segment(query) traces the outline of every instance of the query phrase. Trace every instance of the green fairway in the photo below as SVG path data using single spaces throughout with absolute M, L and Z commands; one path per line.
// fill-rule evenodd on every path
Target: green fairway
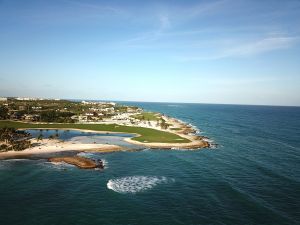
M 156 114 L 158 113 L 148 112 L 143 112 L 141 113 L 130 117 L 132 117 L 136 119 L 142 120 L 146 120 L 155 121 L 160 119 L 161 117 Z
M 177 131 L 183 129 L 181 128 L 171 128 L 169 129 Z
M 54 124 L 42 124 L 26 123 L 10 121 L 0 121 L 0 128 L 6 127 L 23 128 L 23 129 L 37 128 L 45 129 L 49 128 L 66 129 L 79 129 L 99 131 L 106 131 L 138 134 L 141 136 L 132 138 L 134 140 L 141 142 L 147 142 L 152 143 L 150 142 L 171 143 L 186 143 L 190 142 L 189 140 L 181 137 L 175 134 L 163 131 L 147 128 L 127 126 L 123 126 L 114 124 L 58 124 L 60 123 Z

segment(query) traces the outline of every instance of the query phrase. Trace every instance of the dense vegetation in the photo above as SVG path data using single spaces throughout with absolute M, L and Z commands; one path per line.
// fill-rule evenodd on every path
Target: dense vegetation
M 74 113 L 68 112 L 60 112 L 52 110 L 50 111 L 44 111 L 40 113 L 40 121 L 44 122 L 48 122 L 65 123 L 74 123 L 74 120 L 70 118 L 74 115 Z
M 4 106 L 0 106 L 0 120 L 4 120 L 8 118 L 8 108 Z
M 7 121 L 0 121 L 0 127 L 25 128 L 34 128 L 39 129 L 37 128 L 45 129 L 49 128 L 66 129 L 79 129 L 99 131 L 105 131 L 118 132 L 138 134 L 139 136 L 133 138 L 133 140 L 143 142 L 147 142 L 176 143 L 186 143 L 190 142 L 189 140 L 181 137 L 173 133 L 147 128 L 140 127 L 124 126 L 113 124 L 40 124 L 26 123 Z
M 0 129 L 0 151 L 7 151 L 11 150 L 20 151 L 25 149 L 31 146 L 31 142 L 27 139 L 30 137 L 30 134 L 24 131 L 16 130 L 15 128 L 11 127 L 4 127 Z
M 84 102 L 79 102 L 63 100 L 21 100 L 10 98 L 1 106 L 0 104 L 0 121 L 0 127 L 25 128 L 52 128 L 83 129 L 99 131 L 108 131 L 130 133 L 139 134 L 132 139 L 142 142 L 184 143 L 189 142 L 190 141 L 175 134 L 155 129 L 126 125 L 106 124 L 91 124 L 87 122 L 97 122 L 104 119 L 110 119 L 114 116 L 124 113 L 135 113 L 135 115 L 127 116 L 128 124 L 137 124 L 140 120 L 142 124 L 148 123 L 150 128 L 154 123 L 161 128 L 166 130 L 170 125 L 166 123 L 161 114 L 153 112 L 143 112 L 139 107 L 119 105 L 108 103 Z M 23 121 L 28 123 L 14 122 L 11 121 Z M 30 122 L 39 122 L 39 124 L 35 124 Z M 41 125 L 40 122 L 46 123 Z M 138 119 L 137 121 L 132 118 Z M 54 123 L 52 124 L 46 124 L 47 123 Z

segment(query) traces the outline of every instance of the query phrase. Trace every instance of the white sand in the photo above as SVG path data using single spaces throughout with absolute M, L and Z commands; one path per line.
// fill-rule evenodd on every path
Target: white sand
M 19 156 L 25 156 L 30 155 L 48 153 L 46 154 L 68 151 L 87 151 L 108 152 L 119 151 L 123 149 L 123 148 L 117 145 L 101 144 L 85 144 L 78 141 L 66 141 L 45 139 L 41 141 L 37 142 L 37 139 L 32 139 L 32 144 L 37 146 L 21 151 L 16 151 L 0 152 L 0 159 L 5 158 Z M 130 138 L 126 138 L 123 140 L 136 145 L 144 146 L 152 148 L 164 148 L 168 149 L 173 148 L 196 149 L 198 148 L 209 147 L 208 143 L 204 140 L 200 140 L 196 138 L 196 136 L 188 134 L 183 134 L 179 131 L 169 129 L 164 131 L 176 134 L 181 137 L 191 141 L 188 143 L 151 143 L 135 141 Z M 165 119 L 167 123 L 172 124 L 172 127 L 180 128 L 186 125 L 177 120 L 173 118 L 166 117 L 162 117 Z M 71 129 L 67 130 L 77 130 L 85 132 L 102 133 L 123 133 L 121 132 L 115 132 L 97 131 L 91 130 Z M 159 126 L 151 127 L 151 128 L 159 130 L 163 130 Z M 54 129 L 61 129 L 59 128 L 51 128 Z M 139 136 L 138 134 L 135 135 Z
M 37 140 L 33 139 L 31 141 L 34 146 L 34 147 L 26 149 L 22 151 L 14 151 L 0 152 L 0 158 L 12 157 L 17 156 L 22 156 L 38 154 L 45 154 L 61 152 L 66 151 L 89 151 L 106 152 L 117 151 L 122 149 L 121 147 L 116 145 L 102 144 L 83 144 L 79 142 L 73 141 L 72 142 L 66 141 L 64 142 L 57 140 L 44 139 L 44 140 L 37 142 Z

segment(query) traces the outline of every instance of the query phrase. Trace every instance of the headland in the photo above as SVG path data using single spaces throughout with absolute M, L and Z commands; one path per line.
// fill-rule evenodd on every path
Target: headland
M 24 100 L 10 99 L 7 103 L 1 106 L 8 113 L 2 117 L 0 123 L 0 128 L 4 129 L 8 128 L 12 129 L 25 131 L 29 129 L 48 130 L 79 130 L 83 132 L 106 133 L 132 134 L 135 136 L 124 138 L 124 141 L 136 145 L 156 149 L 193 149 L 206 148 L 210 146 L 209 142 L 203 137 L 197 134 L 197 130 L 191 126 L 177 119 L 155 112 L 147 112 L 140 108 L 133 106 L 125 106 L 110 102 L 77 102 L 62 100 Z M 21 157 L 42 154 L 56 153 L 70 151 L 87 151 L 110 152 L 126 150 L 120 146 L 95 143 L 86 144 L 86 143 L 62 141 L 57 137 L 43 138 L 42 134 L 36 138 L 27 137 L 27 145 L 21 149 L 14 149 L 15 145 L 6 143 L 10 142 L 2 135 L 1 143 L 2 149 L 0 153 L 0 158 L 6 158 Z

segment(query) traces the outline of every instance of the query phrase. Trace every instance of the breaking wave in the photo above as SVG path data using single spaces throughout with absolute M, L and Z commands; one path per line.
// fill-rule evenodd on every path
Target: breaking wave
M 62 170 L 76 168 L 74 165 L 68 164 L 64 162 L 44 162 L 43 165 L 49 168 L 54 169 Z
M 7 159 L 3 160 L 4 162 L 14 164 L 12 163 L 25 162 L 30 162 L 34 160 L 28 159 L 24 159 L 26 158 L 22 159 Z
M 109 180 L 107 184 L 107 188 L 119 193 L 135 193 L 145 191 L 151 189 L 160 184 L 166 183 L 169 181 L 175 181 L 172 179 L 167 179 L 166 177 L 146 176 L 129 176 L 125 177 L 114 179 Z
M 101 160 L 103 163 L 105 169 L 109 168 L 108 167 L 108 161 L 104 159 L 101 159 Z
M 98 158 L 96 157 L 98 156 L 92 153 L 81 152 L 76 155 L 79 156 L 92 159 L 94 158 Z

